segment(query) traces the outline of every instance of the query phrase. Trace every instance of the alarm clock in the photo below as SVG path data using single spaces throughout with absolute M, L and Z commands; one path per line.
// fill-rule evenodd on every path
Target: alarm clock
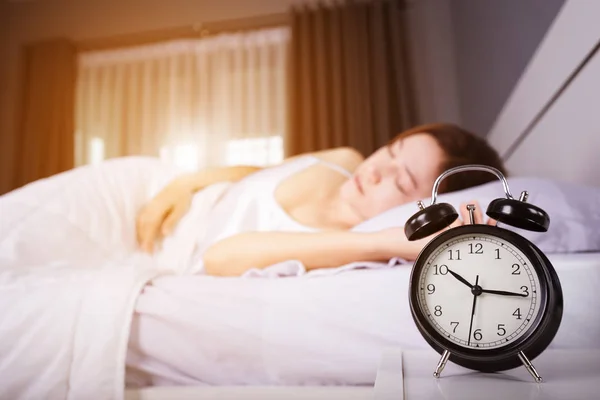
M 471 204 L 467 206 L 471 223 L 448 229 L 437 235 L 422 249 L 413 266 L 410 279 L 409 300 L 412 316 L 421 335 L 441 356 L 433 375 L 438 379 L 448 360 L 467 368 L 484 372 L 495 372 L 515 368 L 522 364 L 537 382 L 543 381 L 531 361 L 544 351 L 554 338 L 562 319 L 563 299 L 560 281 L 552 264 L 539 248 L 518 233 L 501 227 L 474 223 L 475 206 Z M 522 229 L 539 232 L 547 231 L 550 221 L 546 211 L 527 202 L 527 192 L 522 192 L 518 200 L 513 198 L 506 179 L 498 169 L 482 165 L 466 165 L 447 170 L 437 178 L 432 189 L 431 204 L 427 207 L 419 200 L 419 211 L 408 219 L 404 229 L 408 240 L 417 240 L 430 236 L 451 225 L 459 216 L 454 207 L 446 203 L 436 203 L 438 187 L 447 176 L 466 171 L 484 171 L 494 174 L 503 184 L 505 196 L 489 203 L 486 214 L 498 222 Z

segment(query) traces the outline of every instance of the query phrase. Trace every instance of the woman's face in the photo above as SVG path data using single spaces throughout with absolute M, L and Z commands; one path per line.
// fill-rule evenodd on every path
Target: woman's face
M 440 174 L 440 165 L 444 160 L 445 154 L 433 136 L 425 133 L 418 133 L 396 141 L 392 144 L 379 149 L 358 166 L 353 175 L 341 188 L 341 194 L 357 214 L 365 220 L 391 208 L 399 205 L 430 197 L 434 181 Z

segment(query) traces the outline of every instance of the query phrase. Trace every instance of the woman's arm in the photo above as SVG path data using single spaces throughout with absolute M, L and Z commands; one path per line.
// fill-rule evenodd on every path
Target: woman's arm
M 356 232 L 343 230 L 318 232 L 252 232 L 235 235 L 217 242 L 208 248 L 204 255 L 205 272 L 210 275 L 227 276 L 237 276 L 252 268 L 263 268 L 287 260 L 300 260 L 308 270 L 323 268 L 333 268 L 356 261 L 386 261 L 397 256 L 409 261 L 415 260 L 425 245 L 441 232 L 437 232 L 427 237 L 409 242 L 402 227 L 394 227 L 375 232 Z M 481 208 L 475 200 L 460 205 L 459 210 L 460 217 L 444 230 L 459 226 L 470 220 L 466 205 L 475 204 L 474 224 L 484 224 L 484 218 Z M 487 224 L 495 225 L 496 221 L 488 218 Z
M 357 261 L 386 261 L 394 257 L 401 257 L 407 259 L 414 259 L 426 241 L 408 242 L 401 228 L 394 228 L 376 232 L 329 231 L 319 232 L 253 232 L 238 234 L 222 240 L 209 247 L 203 257 L 206 274 L 221 276 L 237 276 L 252 268 L 263 268 L 287 260 L 297 260 L 303 263 L 308 270 L 335 267 Z
M 182 217 L 189 209 L 194 193 L 206 187 L 216 183 L 228 181 L 236 182 L 262 168 L 254 166 L 234 166 L 230 167 L 210 168 L 196 172 L 184 174 L 177 177 L 164 188 L 149 202 L 142 208 L 137 217 L 136 224 L 137 239 L 139 244 L 144 251 L 151 252 L 155 241 L 162 236 L 167 236 Z

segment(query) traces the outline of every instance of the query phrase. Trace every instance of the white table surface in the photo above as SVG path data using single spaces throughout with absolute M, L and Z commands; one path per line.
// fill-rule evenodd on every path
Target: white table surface
M 600 399 L 600 350 L 547 350 L 531 362 L 543 379 L 542 383 L 536 383 L 524 367 L 492 374 L 472 371 L 448 362 L 439 379 L 433 378 L 433 372 L 440 358 L 439 354 L 432 350 L 404 351 L 392 349 L 383 353 L 375 385 L 375 400 L 478 400 L 482 399 L 499 400 L 541 399 L 548 400 L 587 400 Z

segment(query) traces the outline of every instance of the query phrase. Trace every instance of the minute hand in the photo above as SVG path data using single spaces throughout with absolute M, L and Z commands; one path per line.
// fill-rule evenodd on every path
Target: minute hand
M 523 297 L 527 297 L 528 295 L 524 293 L 519 293 L 506 291 L 496 290 L 492 290 L 482 289 L 481 292 L 484 293 L 494 294 L 498 295 L 509 296 Z

